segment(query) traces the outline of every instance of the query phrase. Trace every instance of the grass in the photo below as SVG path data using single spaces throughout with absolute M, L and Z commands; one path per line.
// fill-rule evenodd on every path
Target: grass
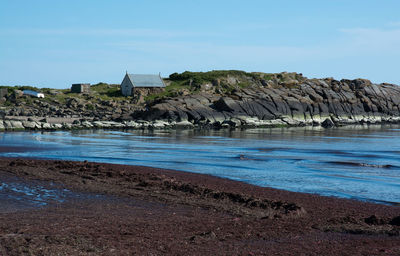
M 295 79 L 301 79 L 301 75 L 294 73 L 250 73 L 238 70 L 215 70 L 207 72 L 194 72 L 186 71 L 182 73 L 173 73 L 165 80 L 168 85 L 163 92 L 152 94 L 145 97 L 145 102 L 150 103 L 162 99 L 180 96 L 185 90 L 192 94 L 196 93 L 202 90 L 202 85 L 207 84 L 212 84 L 214 91 L 223 94 L 229 94 L 234 91 L 263 84 L 266 81 L 271 80 L 277 82 L 276 86 L 281 86 L 294 87 L 298 85 L 285 84 L 285 82 Z M 69 89 L 38 88 L 31 86 L 0 86 L 0 88 L 7 88 L 10 96 L 15 90 L 31 90 L 41 92 L 45 94 L 45 98 L 41 100 L 51 103 L 65 104 L 70 98 L 80 99 L 86 101 L 91 100 L 93 103 L 112 100 L 115 101 L 124 101 L 130 98 L 122 96 L 119 84 L 109 84 L 101 82 L 90 86 L 91 93 L 89 95 L 83 94 L 71 93 Z M 23 96 L 17 101 L 26 101 Z M 233 78 L 237 81 L 231 82 L 229 78 Z M 3 106 L 8 105 L 5 102 Z
M 86 104 L 86 108 L 89 110 L 94 110 L 95 108 L 93 104 Z
M 191 93 L 195 93 L 201 91 L 201 86 L 208 83 L 218 87 L 219 92 L 224 93 L 229 93 L 238 88 L 246 88 L 252 85 L 251 80 L 257 80 L 261 79 L 259 73 L 248 73 L 244 71 L 234 70 L 213 70 L 215 71 L 203 72 L 192 72 L 186 71 L 182 73 L 175 73 L 171 74 L 167 80 L 169 84 L 163 92 L 147 96 L 145 99 L 147 102 L 151 102 L 157 100 L 166 98 L 179 96 L 183 90 L 187 90 Z M 227 82 L 228 77 L 233 77 L 239 79 L 238 85 L 232 85 Z
M 228 77 L 229 76 L 240 77 L 244 77 L 257 78 L 257 75 L 254 73 L 248 73 L 244 71 L 234 70 L 212 70 L 214 71 L 204 72 L 192 72 L 186 71 L 180 74 L 176 73 L 171 74 L 168 78 L 172 81 L 177 81 L 192 80 L 192 85 L 195 86 L 199 86 L 202 84 L 209 82 L 214 82 L 219 79 Z
M 169 85 L 165 87 L 165 89 L 163 92 L 150 95 L 149 95 L 145 97 L 145 101 L 150 102 L 160 99 L 171 97 L 175 97 L 179 95 L 179 93 L 185 89 L 190 91 L 192 92 L 196 91 L 194 88 L 190 87 L 190 85 L 186 82 L 188 81 L 171 81 Z
M 88 96 L 88 94 L 71 93 L 69 89 L 60 89 L 42 88 L 38 88 L 31 86 L 0 86 L 0 88 L 8 88 L 8 95 L 12 95 L 16 90 L 31 90 L 43 93 L 45 94 L 45 98 L 34 98 L 25 96 L 16 98 L 16 102 L 24 103 L 28 105 L 32 104 L 34 100 L 38 100 L 46 102 L 50 104 L 56 103 L 59 104 L 66 104 L 69 99 L 76 99 L 84 101 L 92 101 L 92 103 L 111 100 L 118 101 L 126 100 L 127 98 L 123 96 L 120 91 L 120 86 L 117 84 L 113 84 L 99 83 L 91 86 L 91 92 Z M 6 102 L 2 103 L 2 106 L 6 107 L 10 107 L 16 104 L 8 99 Z M 90 104 L 86 106 L 89 109 L 94 109 L 94 104 Z
M 121 93 L 119 84 L 115 84 L 97 83 L 99 84 L 92 85 L 91 88 L 91 95 L 93 96 L 97 96 L 99 99 L 104 100 L 111 100 L 111 99 L 119 101 L 121 100 L 125 100 L 126 98 Z

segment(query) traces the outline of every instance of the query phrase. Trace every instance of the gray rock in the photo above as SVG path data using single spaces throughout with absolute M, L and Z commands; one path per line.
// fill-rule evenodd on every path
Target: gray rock
M 82 127 L 88 128 L 92 128 L 93 126 L 93 124 L 88 121 L 85 121 L 81 122 Z
M 179 121 L 181 122 L 177 122 L 175 125 L 175 127 L 180 129 L 189 128 L 193 128 L 194 126 L 193 124 L 188 121 Z
M 95 121 L 91 124 L 95 127 L 98 128 L 103 128 L 104 126 L 103 122 L 99 121 Z
M 63 127 L 63 125 L 58 123 L 53 124 L 51 125 L 53 129 L 62 129 Z
M 36 122 L 32 121 L 23 121 L 22 124 L 25 128 L 32 129 L 36 129 Z
M 226 124 L 229 125 L 229 126 L 234 128 L 235 127 L 240 127 L 241 125 L 241 121 L 239 119 L 235 118 L 231 118 L 230 120 L 225 120 L 222 124 L 222 125 Z
M 52 129 L 52 128 L 51 124 L 47 123 L 42 123 L 42 129 Z
M 73 125 L 70 123 L 63 123 L 62 125 L 62 129 L 67 129 L 68 130 L 72 129 Z
M 125 122 L 125 126 L 129 128 L 138 128 L 139 126 L 139 124 L 133 121 L 127 121 L 129 122 Z
M 322 127 L 327 128 L 331 128 L 335 126 L 335 123 L 329 118 L 328 118 L 324 120 L 321 124 Z
M 113 121 L 108 121 L 106 122 L 102 122 L 104 123 L 111 127 L 118 128 L 122 128 L 126 126 L 122 123 Z
M 239 113 L 244 112 L 237 102 L 232 99 L 228 97 L 221 97 L 219 100 L 214 103 L 216 110 L 220 111 L 235 112 Z
M 13 126 L 14 129 L 23 129 L 25 128 L 22 123 L 21 121 L 10 121 L 12 126 Z
M 151 124 L 150 127 L 156 129 L 162 129 L 169 126 L 169 123 L 166 122 L 161 120 L 157 120 Z
M 4 124 L 5 129 L 10 130 L 13 128 L 11 122 L 8 120 L 4 120 L 3 124 Z

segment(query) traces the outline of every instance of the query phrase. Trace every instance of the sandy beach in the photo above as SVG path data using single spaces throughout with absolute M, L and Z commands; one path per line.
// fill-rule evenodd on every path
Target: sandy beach
M 69 198 L 63 202 L 51 202 L 46 206 L 23 209 L 13 209 L 12 205 L 2 204 L 0 214 L 0 255 L 7 255 L 400 255 L 400 207 L 320 196 L 259 187 L 235 181 L 197 174 L 145 167 L 83 162 L 2 158 L 0 162 L 0 177 L 16 177 L 26 182 L 50 183 L 68 190 L 94 196 Z

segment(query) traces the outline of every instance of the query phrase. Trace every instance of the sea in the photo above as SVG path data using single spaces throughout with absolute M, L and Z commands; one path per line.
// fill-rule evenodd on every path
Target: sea
M 86 130 L 60 131 L 4 132 L 0 133 L 0 145 L 10 147 L 10 151 L 0 153 L 4 157 L 25 157 L 43 159 L 57 159 L 147 166 L 189 172 L 207 174 L 253 184 L 259 186 L 301 192 L 395 205 L 400 205 L 400 125 L 365 125 L 363 126 L 348 126 L 328 129 L 314 127 L 246 129 L 196 130 Z M 21 181 L 9 177 L 0 181 L 0 202 L 2 197 L 10 200 L 5 191 L 19 193 L 25 189 L 32 194 L 32 190 L 36 191 L 31 197 L 36 199 L 44 196 L 57 200 L 63 197 L 64 192 L 46 187 L 43 193 L 37 184 L 33 188 Z M 45 204 L 46 200 L 38 201 Z

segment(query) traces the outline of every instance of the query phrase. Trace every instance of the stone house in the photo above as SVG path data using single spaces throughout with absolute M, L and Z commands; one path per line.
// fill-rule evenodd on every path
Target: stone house
M 147 95 L 152 93 L 156 93 L 162 91 L 166 86 L 163 80 L 160 75 L 156 75 L 134 74 L 129 74 L 127 72 L 120 86 L 122 95 L 127 96 L 134 96 L 135 94 L 140 92 L 141 95 Z
M 71 92 L 74 93 L 90 93 L 90 83 L 79 83 L 77 84 L 72 84 L 71 88 Z

